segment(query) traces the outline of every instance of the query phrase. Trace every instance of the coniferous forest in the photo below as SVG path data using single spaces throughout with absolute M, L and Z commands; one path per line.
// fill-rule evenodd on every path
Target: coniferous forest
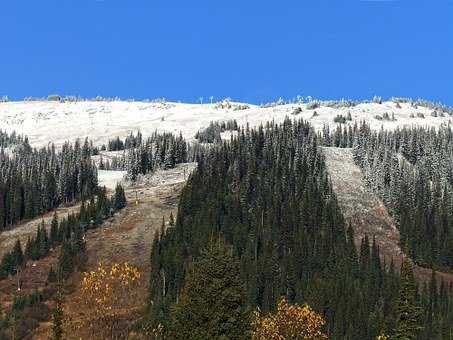
M 149 296 L 143 320 L 145 329 L 159 330 L 160 337 L 182 339 L 265 339 L 266 329 L 253 329 L 257 323 L 256 314 L 270 315 L 284 306 L 304 305 L 315 315 L 311 320 L 320 320 L 318 338 L 343 339 L 374 339 L 383 335 L 397 339 L 449 339 L 453 333 L 453 286 L 436 277 L 436 270 L 448 271 L 453 269 L 453 191 L 453 133 L 448 127 L 435 130 L 416 128 L 374 131 L 365 123 L 345 126 L 341 124 L 332 133 L 327 126 L 318 134 L 307 121 L 286 119 L 281 125 L 271 122 L 254 129 L 212 123 L 207 131 L 232 128 L 238 132 L 226 142 L 218 138 L 204 139 L 204 144 L 189 144 L 180 136 L 156 133 L 144 140 L 140 132 L 123 140 L 116 138 L 108 143 L 108 150 L 125 152 L 114 159 L 114 166 L 100 158 L 100 169 L 120 168 L 127 171 L 128 180 L 135 181 L 139 175 L 172 168 L 178 164 L 194 160 L 198 163 L 181 192 L 176 219 L 171 216 L 169 224 L 157 232 L 152 245 Z M 38 150 L 29 146 L 27 138 L 14 134 L 0 133 L 1 153 L 0 201 L 2 229 L 52 210 L 60 205 L 81 201 L 80 211 L 60 220 L 56 213 L 48 229 L 43 222 L 37 229 L 36 235 L 23 244 L 18 240 L 13 249 L 5 254 L 0 263 L 0 279 L 15 275 L 30 261 L 37 261 L 47 256 L 52 248 L 59 247 L 57 267 L 50 270 L 47 281 L 53 283 L 69 277 L 74 270 L 83 271 L 86 259 L 84 235 L 88 229 L 95 228 L 126 205 L 124 188 L 119 184 L 110 199 L 105 188 L 98 187 L 97 170 L 91 156 L 98 153 L 89 141 L 64 144 L 59 152 L 52 146 Z M 400 230 L 402 249 L 415 263 L 432 269 L 431 278 L 425 282 L 415 279 L 412 261 L 404 261 L 401 268 L 382 260 L 379 247 L 372 235 L 365 235 L 358 250 L 355 244 L 353 228 L 344 220 L 326 168 L 322 147 L 351 148 L 357 165 L 362 169 L 366 183 L 383 201 Z M 0 336 L 18 322 L 27 323 L 21 315 L 30 306 L 42 303 L 50 297 L 39 290 L 32 294 L 15 298 L 12 311 L 0 322 Z M 197 137 L 208 136 L 210 132 L 202 131 Z
M 65 142 L 60 151 L 56 151 L 53 144 L 46 148 L 38 149 L 31 148 L 26 138 L 19 137 L 14 134 L 9 135 L 0 133 L 1 142 L 0 147 L 0 230 L 23 220 L 32 218 L 49 211 L 63 204 L 90 197 L 95 191 L 97 187 L 97 170 L 91 159 L 92 149 L 87 139 L 83 145 L 78 141 L 73 144 Z
M 415 333 L 418 339 L 446 339 L 453 331 L 453 288 L 435 280 L 434 274 L 429 284 L 416 287 L 411 267 L 407 263 L 401 278 L 393 264 L 380 262 L 379 248 L 371 236 L 363 238 L 360 250 L 356 250 L 352 228 L 345 224 L 326 171 L 320 145 L 355 146 L 357 160 L 360 164 L 359 150 L 363 147 L 363 140 L 372 136 L 365 125 L 351 129 L 352 134 L 326 133 L 322 136 L 317 135 L 309 124 L 303 121 L 292 122 L 288 119 L 281 125 L 270 123 L 256 129 L 243 129 L 229 142 L 218 143 L 199 156 L 197 168 L 190 178 L 182 193 L 175 226 L 162 231 L 155 239 L 152 249 L 148 318 L 152 327 L 161 327 L 176 335 L 180 316 L 176 314 L 188 293 L 185 282 L 205 248 L 216 242 L 224 242 L 237 260 L 244 294 L 244 308 L 251 310 L 258 307 L 265 312 L 273 310 L 279 297 L 285 296 L 293 303 L 307 303 L 325 317 L 327 335 L 333 339 L 373 339 L 380 334 L 395 336 Z M 389 140 L 378 134 L 372 145 Z M 407 231 L 402 231 L 402 241 L 406 242 Z M 403 317 L 408 313 L 412 316 L 409 321 Z M 211 320 L 204 320 L 208 328 Z M 395 150 L 397 145 L 389 143 Z
M 453 0 L 433 1 L 372 0 L 318 1 L 153 1 L 149 0 L 21 1 L 1 1 L 0 100 L 0 340 L 453 340 Z
M 453 269 L 453 130 L 448 127 L 438 129 L 410 128 L 397 129 L 391 132 L 386 130 L 372 131 L 366 123 L 347 128 L 339 128 L 331 133 L 325 127 L 323 137 L 323 145 L 342 147 L 353 147 L 355 161 L 362 168 L 368 186 L 380 196 L 399 227 L 401 238 L 401 247 L 413 260 L 422 265 L 448 271 Z
M 104 160 L 101 155 L 99 168 L 103 170 L 122 170 L 127 171 L 128 178 L 135 181 L 140 174 L 144 175 L 153 172 L 157 169 L 168 169 L 173 168 L 178 164 L 193 161 L 200 148 L 197 144 L 193 145 L 187 143 L 181 135 L 177 136 L 170 133 L 161 133 L 155 132 L 145 140 L 139 130 L 135 135 L 131 133 L 124 141 L 118 138 L 109 141 L 108 146 L 108 150 L 113 151 L 123 151 L 123 154 L 113 157 L 111 161 Z M 101 150 L 106 148 L 104 145 Z

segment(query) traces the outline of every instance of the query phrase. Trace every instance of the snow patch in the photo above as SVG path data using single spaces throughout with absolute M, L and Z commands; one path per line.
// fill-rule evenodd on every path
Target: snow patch
M 98 170 L 98 182 L 100 186 L 104 186 L 108 189 L 114 190 L 117 184 L 117 183 L 122 182 L 126 174 L 126 171 L 118 171 L 102 170 Z

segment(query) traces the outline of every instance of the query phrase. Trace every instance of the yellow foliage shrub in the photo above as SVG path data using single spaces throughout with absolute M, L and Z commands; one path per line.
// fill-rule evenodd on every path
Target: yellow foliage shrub
M 136 289 L 139 283 L 141 274 L 138 268 L 126 262 L 122 263 L 115 263 L 109 266 L 100 263 L 95 271 L 85 272 L 82 280 L 81 291 L 82 301 L 89 312 L 88 320 L 90 328 L 99 332 L 108 332 L 112 336 L 120 331 L 120 320 L 128 316 L 130 308 L 134 308 L 138 298 Z
M 307 305 L 302 306 L 290 304 L 284 297 L 278 302 L 277 311 L 274 313 L 270 313 L 265 316 L 261 316 L 259 310 L 254 313 L 252 324 L 252 339 L 257 340 L 275 340 L 298 339 L 327 339 L 327 335 L 322 331 L 325 324 L 323 317 L 314 311 Z

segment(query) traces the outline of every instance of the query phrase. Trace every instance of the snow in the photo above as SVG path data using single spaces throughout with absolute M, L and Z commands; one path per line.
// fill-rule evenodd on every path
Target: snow
M 61 102 L 49 101 L 23 101 L 19 102 L 0 102 L 0 130 L 15 131 L 28 136 L 32 146 L 46 146 L 50 142 L 60 145 L 67 141 L 88 137 L 97 145 L 105 144 L 110 139 L 117 136 L 124 138 L 131 132 L 140 130 L 145 137 L 156 131 L 165 131 L 182 134 L 187 140 L 192 140 L 197 131 L 208 126 L 211 121 L 236 119 L 239 125 L 249 124 L 253 127 L 271 120 L 282 122 L 286 116 L 293 118 L 302 118 L 311 122 L 316 129 L 321 129 L 325 123 L 332 127 L 337 124 L 332 121 L 335 116 L 341 114 L 345 116 L 350 112 L 353 119 L 349 124 L 364 120 L 368 122 L 373 129 L 391 129 L 409 125 L 437 127 L 450 124 L 452 118 L 447 115 L 443 117 L 431 117 L 432 110 L 421 106 L 416 108 L 407 103 L 402 103 L 399 109 L 394 102 L 372 103 L 365 103 L 349 108 L 333 108 L 322 106 L 313 110 L 308 110 L 305 104 L 287 104 L 265 108 L 247 103 L 246 109 L 238 109 L 240 104 L 233 103 L 232 107 L 219 107 L 214 104 L 192 104 L 165 102 L 97 101 Z M 375 119 L 376 114 L 382 116 L 386 111 L 390 116 L 394 115 L 397 121 L 382 121 Z M 426 118 L 410 118 L 411 114 L 417 117 L 417 113 L 423 113 Z M 298 106 L 303 111 L 297 115 L 291 115 Z M 315 110 L 317 115 L 313 116 Z
M 118 182 L 122 182 L 126 173 L 126 171 L 118 171 L 102 170 L 98 170 L 98 182 L 100 186 L 105 186 L 106 188 L 114 190 Z
M 100 150 L 99 155 L 95 155 L 91 157 L 97 166 L 99 166 L 99 164 L 102 156 L 102 158 L 104 163 L 106 163 L 106 161 L 111 161 L 116 157 L 121 157 L 125 155 L 127 151 L 123 150 L 119 150 L 121 151 L 101 151 Z

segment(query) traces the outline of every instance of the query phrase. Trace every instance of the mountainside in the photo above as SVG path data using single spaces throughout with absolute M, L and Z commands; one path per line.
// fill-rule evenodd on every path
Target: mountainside
M 58 326 L 57 311 L 63 309 L 65 339 L 154 338 L 233 338 L 232 330 L 252 339 L 268 339 L 272 336 L 257 337 L 261 322 L 235 317 L 223 306 L 233 306 L 237 316 L 255 309 L 262 316 L 281 310 L 281 296 L 294 308 L 312 308 L 319 317 L 319 330 L 332 339 L 375 339 L 379 334 L 393 336 L 406 326 L 401 308 L 410 309 L 410 324 L 420 336 L 416 339 L 446 339 L 453 329 L 453 131 L 450 127 L 453 110 L 437 104 L 402 99 L 382 102 L 376 97 L 372 102 L 312 101 L 305 103 L 276 103 L 259 106 L 225 101 L 214 104 L 194 104 L 100 100 L 92 101 L 48 101 L 0 102 L 0 223 L 0 339 L 21 338 L 48 339 Z M 35 149 L 53 142 L 56 148 Z
M 394 220 L 390 215 L 384 203 L 379 198 L 366 184 L 362 171 L 359 166 L 354 163 L 353 153 L 351 149 L 347 148 L 324 147 L 323 150 L 329 175 L 332 182 L 332 187 L 337 196 L 340 208 L 345 219 L 354 229 L 355 242 L 358 249 L 360 249 L 360 245 L 363 238 L 367 235 L 372 236 L 379 247 L 381 258 L 387 265 L 393 262 L 398 271 L 401 266 L 401 262 L 408 257 L 402 250 L 400 246 L 400 234 Z M 416 265 L 414 269 L 417 279 L 421 282 L 428 282 L 431 277 L 431 269 Z M 437 272 L 438 279 L 448 283 L 453 282 L 453 274 L 449 272 Z
M 84 101 L 65 102 L 41 101 L 0 102 L 0 129 L 27 135 L 33 146 L 46 146 L 50 141 L 60 146 L 64 141 L 87 137 L 97 144 L 107 143 L 109 138 L 126 136 L 139 128 L 144 135 L 149 135 L 156 130 L 177 133 L 181 132 L 184 138 L 191 140 L 197 131 L 208 126 L 211 121 L 237 120 L 238 126 L 249 123 L 252 127 L 268 121 L 282 122 L 286 116 L 308 120 L 318 131 L 326 124 L 332 127 L 340 123 L 351 124 L 364 120 L 374 129 L 382 128 L 389 130 L 404 126 L 448 126 L 452 119 L 443 107 L 432 104 L 428 105 L 424 102 L 398 102 L 394 101 L 357 103 L 347 102 L 320 102 L 281 104 L 269 104 L 261 106 L 225 101 L 213 104 L 190 104 L 169 102 L 109 101 Z

